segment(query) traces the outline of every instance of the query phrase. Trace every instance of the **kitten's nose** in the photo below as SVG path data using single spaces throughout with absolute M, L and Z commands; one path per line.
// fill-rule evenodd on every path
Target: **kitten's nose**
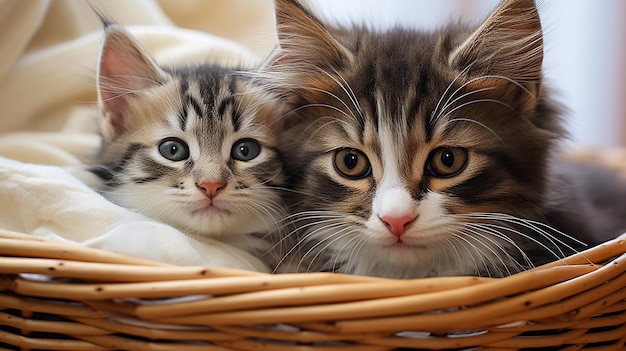
M 417 216 L 402 216 L 398 217 L 384 216 L 379 218 L 387 227 L 393 235 L 399 238 L 403 235 L 411 224 L 416 220 Z
M 212 199 L 213 198 L 225 187 L 225 184 L 221 182 L 205 182 L 197 184 L 197 187 L 205 193 L 205 195 Z

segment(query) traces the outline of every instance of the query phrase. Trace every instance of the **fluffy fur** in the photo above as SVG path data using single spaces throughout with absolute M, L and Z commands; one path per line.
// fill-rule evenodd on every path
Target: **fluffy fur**
M 237 70 L 210 65 L 169 68 L 160 68 L 132 36 L 119 25 L 107 23 L 99 64 L 98 76 L 99 108 L 101 115 L 102 146 L 91 170 L 102 179 L 102 194 L 116 203 L 178 228 L 189 235 L 207 236 L 229 242 L 240 248 L 257 253 L 267 250 L 267 244 L 261 239 L 265 234 L 276 230 L 276 225 L 286 214 L 280 195 L 285 180 L 276 138 L 278 131 L 275 117 L 280 114 L 280 108 L 271 95 L 262 92 Z
M 543 41 L 539 15 L 532 0 L 506 0 L 478 27 L 451 25 L 429 33 L 399 27 L 381 32 L 358 26 L 337 28 L 326 25 L 296 0 L 275 0 L 280 48 L 262 76 L 268 86 L 291 104 L 292 110 L 285 118 L 286 132 L 282 135 L 281 146 L 294 189 L 292 222 L 296 229 L 282 240 L 294 246 L 282 255 L 300 271 L 328 271 L 399 278 L 457 275 L 505 276 L 569 254 L 585 246 L 564 234 L 549 221 L 548 214 L 563 203 L 549 201 L 550 156 L 558 140 L 563 136 L 558 107 L 551 99 L 542 77 Z

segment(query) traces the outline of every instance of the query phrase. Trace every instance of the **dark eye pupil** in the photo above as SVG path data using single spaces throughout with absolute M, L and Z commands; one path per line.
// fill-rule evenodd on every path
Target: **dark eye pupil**
M 175 155 L 178 153 L 178 146 L 176 145 L 171 145 L 170 150 L 170 155 L 174 156 Z
M 239 151 L 242 156 L 247 157 L 249 155 L 250 151 L 250 150 L 246 145 L 242 145 L 239 147 Z
M 445 151 L 444 153 L 443 151 L 440 158 L 443 165 L 447 167 L 452 167 L 454 164 L 454 154 L 450 151 Z
M 347 168 L 351 170 L 355 168 L 358 164 L 358 155 L 357 155 L 353 153 L 350 153 L 346 155 L 344 159 L 344 163 Z

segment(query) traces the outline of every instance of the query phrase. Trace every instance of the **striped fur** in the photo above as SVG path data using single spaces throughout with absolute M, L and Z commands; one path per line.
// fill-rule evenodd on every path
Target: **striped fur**
M 263 93 L 243 74 L 234 69 L 208 65 L 166 69 L 158 66 L 131 35 L 118 25 L 113 24 L 106 26 L 99 68 L 98 81 L 102 144 L 92 171 L 103 180 L 102 194 L 116 203 L 178 228 L 189 235 L 206 236 L 233 243 L 242 249 L 265 251 L 268 247 L 258 238 L 274 230 L 285 214 L 281 193 L 285 180 L 276 138 L 279 129 L 275 119 L 280 112 L 279 106 L 269 94 Z M 250 153 L 248 146 L 258 145 L 258 155 L 249 160 L 233 157 L 236 152 Z
M 296 0 L 276 0 L 278 32 L 281 47 L 261 77 L 269 87 L 291 103 L 292 110 L 283 121 L 287 127 L 280 144 L 294 188 L 292 222 L 297 229 L 282 240 L 292 242 L 293 248 L 282 254 L 301 271 L 329 271 L 400 278 L 472 274 L 488 276 L 504 276 L 571 253 L 580 244 L 549 226 L 544 215 L 547 163 L 554 144 L 563 135 L 557 110 L 544 86 L 540 69 L 543 57 L 542 28 L 532 0 L 505 0 L 478 29 L 456 25 L 429 32 L 398 28 L 378 32 L 364 27 L 334 28 L 326 25 Z M 369 161 L 371 171 L 355 177 L 340 170 L 360 170 L 358 160 Z

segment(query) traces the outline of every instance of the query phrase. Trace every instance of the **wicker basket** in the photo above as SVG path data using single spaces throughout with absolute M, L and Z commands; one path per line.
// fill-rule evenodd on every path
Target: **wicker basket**
M 203 267 L 179 267 L 48 241 L 22 234 L 0 231 L 0 349 L 43 350 L 379 350 L 405 349 L 440 350 L 484 349 L 495 350 L 580 350 L 626 350 L 626 235 L 622 237 L 563 260 L 502 279 L 462 277 L 396 280 L 323 273 L 273 275 Z

